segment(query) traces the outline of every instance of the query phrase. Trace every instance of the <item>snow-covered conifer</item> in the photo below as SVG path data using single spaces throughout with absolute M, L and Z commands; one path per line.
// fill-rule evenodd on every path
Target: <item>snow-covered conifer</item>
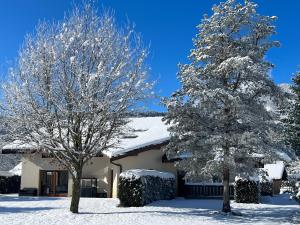
M 300 71 L 296 73 L 296 74 L 293 78 L 293 85 L 291 85 L 291 88 L 294 95 L 293 101 L 291 101 L 291 104 L 288 110 L 287 116 L 284 120 L 286 126 L 285 127 L 285 136 L 287 141 L 290 146 L 295 152 L 297 156 L 300 156 Z
M 280 45 L 277 41 L 273 41 L 271 37 L 275 32 L 274 22 L 277 18 L 273 16 L 263 16 L 257 13 L 257 5 L 251 1 L 240 3 L 233 0 L 228 0 L 212 8 L 213 14 L 209 17 L 205 15 L 199 27 L 199 33 L 193 41 L 194 46 L 189 57 L 192 63 L 179 66 L 178 77 L 181 83 L 181 88 L 168 99 L 163 100 L 168 110 L 165 120 L 170 126 L 171 140 L 167 148 L 168 157 L 181 157 L 181 155 L 191 155 L 178 162 L 178 167 L 188 172 L 185 176 L 189 179 L 213 180 L 218 178 L 222 179 L 224 186 L 223 207 L 222 212 L 231 212 L 229 193 L 230 174 L 250 172 L 255 163 L 254 156 L 264 154 L 266 160 L 277 157 L 276 151 L 280 137 L 277 132 L 279 116 L 278 110 L 270 110 L 265 107 L 265 103 L 270 99 L 280 95 L 280 90 L 269 77 L 269 72 L 273 65 L 266 61 L 265 55 L 270 48 Z

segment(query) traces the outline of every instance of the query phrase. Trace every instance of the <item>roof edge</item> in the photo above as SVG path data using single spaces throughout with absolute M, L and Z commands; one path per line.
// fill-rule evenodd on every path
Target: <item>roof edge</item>
M 138 148 L 124 153 L 123 154 L 111 157 L 111 161 L 113 161 L 128 157 L 129 156 L 136 156 L 140 153 L 151 150 L 155 149 L 159 149 L 164 146 L 168 144 L 170 141 L 171 140 L 166 140 L 162 142 L 157 144 L 153 144 Z

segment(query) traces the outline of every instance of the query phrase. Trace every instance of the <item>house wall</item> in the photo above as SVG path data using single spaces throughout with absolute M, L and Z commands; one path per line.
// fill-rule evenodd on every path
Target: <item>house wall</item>
M 280 190 L 282 181 L 281 179 L 273 179 L 273 195 L 277 195 L 280 194 Z
M 108 196 L 110 196 L 110 182 L 109 175 L 110 163 L 109 159 L 105 156 L 103 157 L 96 157 L 91 159 L 84 167 L 83 171 L 82 178 L 97 178 L 98 180 L 98 188 L 97 192 L 99 193 L 103 193 L 103 192 L 107 193 Z
M 22 161 L 22 165 L 21 182 L 20 189 L 27 188 L 39 188 L 39 171 L 34 163 L 32 162 L 28 159 L 24 157 L 23 157 Z
M 177 171 L 173 163 L 162 163 L 162 157 L 164 153 L 161 149 L 154 149 L 148 151 L 142 152 L 135 156 L 129 156 L 115 161 L 111 163 L 109 158 L 105 156 L 92 158 L 91 161 L 86 164 L 83 170 L 83 178 L 95 178 L 99 179 L 98 184 L 99 187 L 98 192 L 106 192 L 108 197 L 117 197 L 118 185 L 120 172 L 120 168 L 117 164 L 121 164 L 123 171 L 130 169 L 152 169 L 160 171 L 169 172 L 173 173 L 176 177 L 177 182 Z M 37 188 L 39 194 L 40 186 L 40 170 L 65 170 L 65 168 L 50 158 L 42 158 L 41 153 L 29 156 L 23 156 L 23 163 L 21 183 L 21 188 Z M 72 180 L 69 174 L 68 192 L 68 196 L 71 196 L 72 190 Z M 112 187 L 110 186 L 112 181 Z M 112 169 L 113 173 L 111 173 Z
M 21 188 L 37 188 L 39 194 L 40 188 L 40 170 L 66 170 L 63 166 L 52 158 L 42 158 L 42 154 L 35 154 L 33 155 L 23 156 L 23 163 L 21 181 Z M 110 163 L 108 157 L 96 157 L 86 164 L 83 170 L 83 178 L 98 178 L 98 192 L 107 192 L 108 196 L 110 195 L 110 187 L 108 174 Z M 68 196 L 71 196 L 72 190 L 72 178 L 69 174 L 68 191 Z
M 41 154 L 35 154 L 31 155 L 23 155 L 22 160 L 22 166 L 21 185 L 21 189 L 26 188 L 37 188 L 39 194 L 40 188 L 40 170 L 64 170 L 64 168 L 58 163 L 52 159 L 50 158 L 42 158 Z

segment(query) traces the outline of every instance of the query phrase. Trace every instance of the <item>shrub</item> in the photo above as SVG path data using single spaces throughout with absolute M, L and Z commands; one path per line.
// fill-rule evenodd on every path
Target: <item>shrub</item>
M 8 177 L 0 176 L 0 194 L 17 193 L 19 192 L 20 186 L 20 176 L 14 176 Z
M 258 181 L 254 180 L 253 180 L 238 178 L 235 183 L 235 201 L 238 203 L 259 203 L 260 199 L 260 185 Z
M 175 177 L 172 173 L 161 172 L 153 170 L 134 169 L 126 171 L 120 174 L 118 192 L 118 197 L 120 200 L 120 205 L 126 207 L 132 207 L 130 206 L 138 207 L 143 206 L 157 200 L 169 200 L 174 198 L 176 194 L 176 186 Z

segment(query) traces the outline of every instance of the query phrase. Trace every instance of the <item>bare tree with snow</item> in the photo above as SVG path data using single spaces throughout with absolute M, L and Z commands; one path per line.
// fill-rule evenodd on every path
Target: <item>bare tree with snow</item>
M 147 97 L 152 85 L 147 82 L 148 69 L 145 64 L 147 52 L 143 46 L 139 35 L 135 33 L 131 26 L 123 28 L 118 27 L 113 16 L 110 12 L 105 12 L 99 17 L 92 3 L 86 3 L 81 6 L 75 6 L 73 11 L 58 23 L 40 23 L 34 34 L 27 36 L 21 50 L 15 67 L 10 70 L 10 78 L 4 86 L 5 100 L 4 109 L 5 117 L 8 121 L 8 137 L 12 140 L 17 140 L 23 144 L 27 143 L 51 154 L 69 170 L 73 180 L 72 199 L 70 209 L 72 213 L 78 213 L 78 208 L 80 197 L 80 182 L 84 165 L 94 156 L 109 148 L 118 144 L 118 140 L 127 122 L 126 117 L 127 113 Z
M 281 125 L 278 121 L 279 111 L 269 110 L 264 106 L 270 97 L 281 93 L 269 76 L 269 71 L 273 65 L 265 60 L 266 51 L 280 44 L 270 38 L 275 32 L 275 27 L 273 23 L 276 17 L 259 15 L 256 10 L 257 5 L 250 1 L 246 1 L 242 4 L 233 0 L 229 0 L 213 7 L 213 13 L 211 17 L 205 16 L 199 26 L 199 33 L 194 40 L 194 47 L 189 57 L 192 63 L 180 66 L 178 77 L 181 83 L 181 88 L 170 97 L 164 101 L 168 111 L 165 120 L 170 126 L 171 140 L 167 148 L 168 157 L 179 157 L 188 152 L 190 156 L 178 162 L 179 167 L 187 172 L 186 177 L 190 179 L 212 180 L 218 175 L 222 179 L 224 188 L 223 199 L 223 212 L 231 212 L 229 193 L 230 174 L 244 173 L 254 167 L 252 157 L 257 153 L 265 155 L 265 159 L 276 158 L 276 146 L 281 140 L 276 130 Z

